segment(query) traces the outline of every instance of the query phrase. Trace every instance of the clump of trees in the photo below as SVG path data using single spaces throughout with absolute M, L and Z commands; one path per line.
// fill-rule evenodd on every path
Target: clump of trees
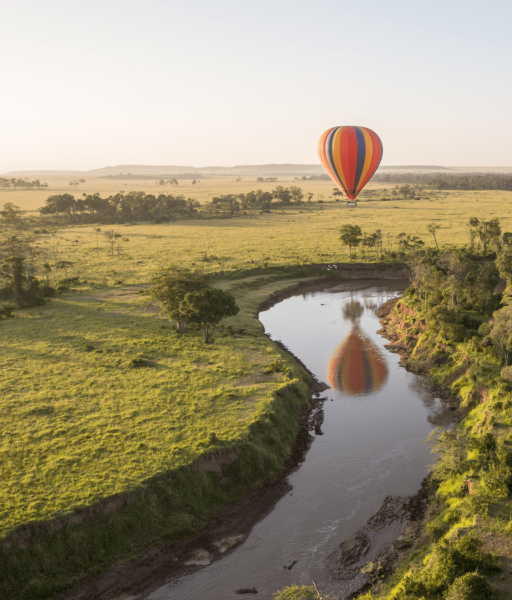
M 201 326 L 205 343 L 210 343 L 216 327 L 225 317 L 236 315 L 239 311 L 234 298 L 231 294 L 219 289 L 209 287 L 204 277 L 200 272 L 181 267 L 173 266 L 159 272 L 153 279 L 153 284 L 149 292 L 150 299 L 157 302 L 161 308 L 160 314 L 176 322 L 178 332 L 185 333 L 188 323 L 193 323 Z
M 379 173 L 372 178 L 374 182 L 413 184 L 427 187 L 434 190 L 499 190 L 512 191 L 512 175 L 499 173 L 471 173 L 467 174 L 453 173 L 439 173 Z
M 39 179 L 36 179 L 31 181 L 26 178 L 4 178 L 0 177 L 0 187 L 6 189 L 10 188 L 15 189 L 23 188 L 24 189 L 36 189 L 47 188 L 49 184 L 41 183 Z
M 182 195 L 161 194 L 157 196 L 143 192 L 129 192 L 103 198 L 98 193 L 92 194 L 83 194 L 82 198 L 76 198 L 70 194 L 64 194 L 52 195 L 47 198 L 45 206 L 39 209 L 41 215 L 54 215 L 63 216 L 72 221 L 109 223 L 144 220 L 153 220 L 160 223 L 191 216 L 195 214 L 199 205 L 198 201 L 191 199 L 187 199 Z
M 257 209 L 266 210 L 276 207 L 281 207 L 299 205 L 303 203 L 304 194 L 301 188 L 296 186 L 285 187 L 281 186 L 277 186 L 270 192 L 261 190 L 251 191 L 245 194 L 231 194 L 223 195 L 212 198 L 210 206 L 218 210 L 230 211 L 233 214 L 243 210 Z
M 45 299 L 54 295 L 56 291 L 45 283 L 34 277 L 28 273 L 25 258 L 16 254 L 3 259 L 0 263 L 0 299 L 8 303 L 12 303 L 18 307 L 24 307 L 35 306 L 44 303 Z
M 340 227 L 340 239 L 344 245 L 349 248 L 349 254 L 351 259 L 357 256 L 352 254 L 352 250 L 361 247 L 362 253 L 362 258 L 388 259 L 392 260 L 399 259 L 403 259 L 410 252 L 424 246 L 424 242 L 418 237 L 403 233 L 399 234 L 393 238 L 390 235 L 386 241 L 380 228 L 371 233 L 363 232 L 360 226 L 347 224 Z M 387 241 L 387 248 L 384 246 Z

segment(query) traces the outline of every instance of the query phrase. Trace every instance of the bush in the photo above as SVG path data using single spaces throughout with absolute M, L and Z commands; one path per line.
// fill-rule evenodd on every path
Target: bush
M 301 586 L 293 585 L 284 588 L 281 590 L 274 593 L 274 600 L 316 600 L 318 596 L 314 588 L 310 586 Z
M 5 305 L 0 305 L 0 320 L 14 317 L 14 314 L 15 306 L 14 306 L 10 304 L 3 304 Z
M 287 370 L 287 366 L 285 362 L 285 361 L 280 358 L 276 358 L 274 361 L 269 364 L 265 370 L 266 374 L 282 373 L 286 371 Z
M 476 570 L 489 571 L 499 570 L 498 560 L 496 556 L 482 552 L 483 542 L 474 536 L 469 535 L 452 542 L 443 540 L 435 544 L 433 552 L 428 559 L 423 579 L 427 593 L 439 593 L 448 589 L 455 580 L 465 574 Z
M 492 588 L 485 578 L 477 572 L 470 572 L 456 579 L 449 588 L 445 596 L 445 600 L 492 600 L 496 597 Z

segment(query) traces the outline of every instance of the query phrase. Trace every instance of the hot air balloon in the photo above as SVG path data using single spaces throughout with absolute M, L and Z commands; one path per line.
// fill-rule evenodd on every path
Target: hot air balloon
M 342 126 L 329 129 L 321 136 L 318 147 L 318 153 L 323 166 L 331 178 L 341 189 L 350 200 L 354 200 L 373 175 L 381 162 L 383 151 L 381 140 L 373 131 L 368 128 L 355 126 Z
M 388 372 L 387 366 L 384 358 L 380 351 L 370 339 L 365 336 L 356 324 L 348 335 L 332 354 L 328 366 L 328 380 L 331 387 L 348 395 L 359 395 L 373 393 L 379 390 L 387 380 Z

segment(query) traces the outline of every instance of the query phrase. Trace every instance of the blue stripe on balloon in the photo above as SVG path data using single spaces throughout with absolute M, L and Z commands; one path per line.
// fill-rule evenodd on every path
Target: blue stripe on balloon
M 364 165 L 366 153 L 366 145 L 364 135 L 362 131 L 359 127 L 353 127 L 356 133 L 357 145 L 357 159 L 356 172 L 354 184 L 354 189 L 353 194 L 357 190 Z

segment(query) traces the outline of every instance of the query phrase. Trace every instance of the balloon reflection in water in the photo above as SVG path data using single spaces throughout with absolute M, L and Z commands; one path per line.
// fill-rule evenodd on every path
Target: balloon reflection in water
M 388 372 L 386 362 L 382 354 L 372 341 L 363 334 L 358 325 L 354 325 L 349 334 L 332 354 L 328 367 L 328 380 L 331 387 L 348 395 L 359 395 L 373 393 L 379 390 L 387 380 Z

